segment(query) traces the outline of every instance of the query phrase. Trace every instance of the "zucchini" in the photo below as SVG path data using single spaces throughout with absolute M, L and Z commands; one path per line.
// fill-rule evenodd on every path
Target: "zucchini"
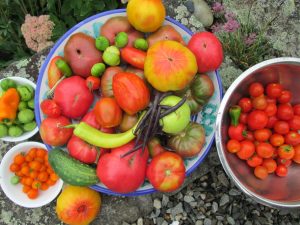
M 67 153 L 59 148 L 56 148 L 49 151 L 48 155 L 48 159 L 50 164 L 52 168 L 59 177 L 65 182 L 71 185 L 80 186 L 88 186 L 96 184 L 100 181 L 99 180 L 96 173 L 96 169 L 73 158 Z

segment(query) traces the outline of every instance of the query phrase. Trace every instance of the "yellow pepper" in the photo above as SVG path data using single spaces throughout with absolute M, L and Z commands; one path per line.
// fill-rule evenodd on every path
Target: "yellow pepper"
M 18 105 L 20 101 L 20 97 L 16 89 L 14 88 L 9 88 L 0 98 L 0 121 L 2 121 L 4 119 L 14 120 L 16 117 L 17 112 L 18 108 Z

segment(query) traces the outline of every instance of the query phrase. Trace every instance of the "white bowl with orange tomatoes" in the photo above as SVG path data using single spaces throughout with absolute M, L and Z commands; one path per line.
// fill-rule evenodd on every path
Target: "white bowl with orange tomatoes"
M 53 200 L 54 200 L 61 190 L 63 185 L 63 181 L 57 177 L 57 176 L 53 171 L 48 163 L 47 159 L 48 153 L 44 144 L 37 142 L 23 142 L 16 145 L 5 154 L 0 165 L 0 180 L 1 188 L 8 198 L 16 204 L 28 208 L 37 208 L 48 204 Z

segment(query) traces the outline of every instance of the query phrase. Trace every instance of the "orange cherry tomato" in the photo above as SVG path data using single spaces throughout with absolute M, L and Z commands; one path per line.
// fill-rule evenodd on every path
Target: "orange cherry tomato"
M 38 196 L 38 190 L 36 189 L 30 189 L 27 193 L 28 198 L 32 199 L 36 199 Z
M 47 183 L 41 183 L 40 190 L 43 190 L 44 191 L 48 189 L 49 187 Z
M 20 153 L 14 157 L 14 163 L 20 165 L 24 162 L 25 162 L 25 158 L 23 154 L 21 153 Z
M 42 165 L 40 162 L 36 161 L 31 161 L 29 164 L 30 169 L 37 171 L 39 171 L 41 169 Z
M 275 160 L 271 158 L 267 158 L 269 159 L 264 159 L 262 165 L 263 166 L 267 169 L 268 173 L 272 173 L 275 172 L 276 168 L 277 168 L 277 164 Z
M 50 178 L 51 180 L 56 181 L 60 178 L 54 173 L 51 173 Z
M 18 172 L 20 170 L 20 166 L 18 164 L 14 163 L 13 162 L 10 166 L 10 171 L 13 172 Z
M 262 180 L 266 179 L 268 175 L 268 171 L 267 168 L 266 168 L 263 166 L 259 166 L 255 167 L 254 171 L 254 175 L 258 178 Z
M 39 171 L 41 172 L 45 172 L 47 170 L 47 166 L 46 165 L 42 165 Z
M 22 189 L 23 193 L 28 193 L 29 191 L 30 189 L 31 191 L 31 187 L 26 185 L 24 185 Z
M 37 150 L 37 157 L 41 158 L 45 157 L 46 154 L 47 156 L 47 151 L 44 149 L 40 148 L 38 149 Z
M 30 155 L 26 155 L 25 158 L 26 163 L 27 162 L 31 162 L 33 159 Z
M 27 166 L 22 166 L 21 171 L 22 174 L 26 176 L 29 176 L 30 170 L 29 166 L 25 165 Z
M 30 186 L 31 186 L 34 181 L 33 178 L 29 177 L 25 178 L 25 185 Z
M 240 142 L 234 139 L 230 139 L 227 143 L 226 147 L 227 149 L 230 153 L 235 153 L 239 151 L 241 147 Z
M 57 182 L 50 179 L 49 178 L 46 182 L 46 183 L 48 186 L 52 186 Z
M 32 156 L 30 157 L 35 158 L 36 157 L 36 153 L 37 149 L 36 148 L 32 148 L 28 151 L 27 155 Z
M 35 179 L 32 183 L 31 187 L 34 189 L 40 189 L 41 185 L 41 182 L 36 180 Z
M 38 172 L 36 171 L 30 171 L 30 172 L 29 176 L 34 179 L 36 179 L 38 176 Z
M 45 171 L 41 172 L 40 172 L 37 178 L 39 181 L 43 182 L 47 181 L 47 180 L 49 176 L 47 172 Z

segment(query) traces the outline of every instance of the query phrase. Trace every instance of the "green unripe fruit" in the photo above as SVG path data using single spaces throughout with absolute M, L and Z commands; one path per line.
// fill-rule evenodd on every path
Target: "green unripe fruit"
M 11 184 L 15 185 L 19 183 L 19 179 L 20 180 L 18 176 L 14 175 L 16 176 L 11 177 L 10 181 L 11 183 Z
M 9 136 L 16 137 L 18 137 L 22 135 L 23 134 L 23 130 L 19 127 L 14 125 L 15 126 L 10 126 L 8 130 L 8 132 Z
M 94 76 L 98 77 L 101 76 L 104 72 L 106 68 L 105 64 L 103 63 L 96 63 L 96 65 L 95 63 L 91 69 L 91 75 Z
M 29 86 L 25 86 L 21 85 L 22 86 L 18 86 L 17 89 L 18 92 L 20 96 L 22 102 L 23 101 L 28 101 L 33 98 L 33 93 L 30 86 L 30 89 Z
M 148 44 L 147 40 L 142 38 L 139 38 L 135 40 L 134 43 L 134 47 L 141 50 L 146 51 L 148 48 L 149 47 Z
M 18 106 L 18 110 L 20 111 L 27 108 L 27 102 L 23 101 L 21 101 Z
M 29 108 L 34 109 L 34 99 L 31 99 L 31 100 L 27 102 Z
M 115 40 L 115 46 L 119 48 L 122 48 L 126 46 L 128 42 L 128 35 L 124 32 L 120 32 L 116 35 Z
M 18 114 L 18 120 L 22 123 L 27 123 L 31 122 L 34 118 L 34 114 L 32 110 L 28 109 L 23 109 L 25 110 L 21 110 Z
M 67 63 L 67 62 L 61 59 L 58 59 L 55 63 L 58 69 L 62 72 L 64 76 L 69 77 L 72 75 L 72 71 L 70 67 Z
M 6 125 L 2 124 L 0 124 L 0 138 L 4 137 L 8 135 L 8 129 Z
M 36 122 L 34 121 L 32 121 L 32 122 L 24 124 L 23 127 L 24 131 L 28 132 L 34 130 L 36 126 Z
M 110 44 L 108 39 L 107 38 L 103 36 L 100 36 L 96 38 L 95 43 L 96 48 L 101 51 L 105 51 L 105 49 L 109 47 L 109 43 Z
M 16 84 L 13 80 L 9 79 L 4 79 L 6 80 L 3 80 L 0 84 L 1 89 L 5 91 L 9 89 L 10 88 L 16 88 L 17 85 Z
M 111 46 L 107 48 L 106 49 L 104 52 L 102 57 L 105 63 L 111 66 L 116 66 L 120 64 L 120 53 L 119 49 L 115 46 Z

